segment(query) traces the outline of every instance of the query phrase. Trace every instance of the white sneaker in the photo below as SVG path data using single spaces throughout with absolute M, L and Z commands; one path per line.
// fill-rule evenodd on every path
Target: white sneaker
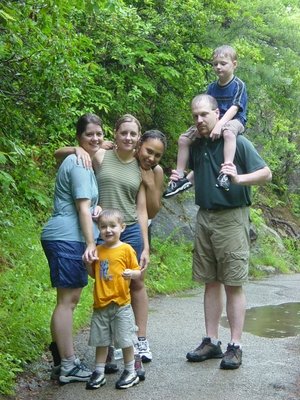
M 146 338 L 143 340 L 138 340 L 137 344 L 135 346 L 137 351 L 141 357 L 143 363 L 147 363 L 152 361 L 152 354 L 150 350 L 149 344 Z
M 121 376 L 117 382 L 116 383 L 116 389 L 126 389 L 138 384 L 139 382 L 139 378 L 135 370 L 134 373 L 131 373 L 127 370 L 124 370 Z
M 88 382 L 86 384 L 86 389 L 89 390 L 93 390 L 98 389 L 104 385 L 106 384 L 106 380 L 104 374 L 100 374 L 100 372 L 98 371 L 94 371 Z
M 67 370 L 67 371 L 62 368 L 61 369 L 59 380 L 62 383 L 80 382 L 84 382 L 88 381 L 92 374 L 92 371 L 89 370 L 85 364 L 78 359 L 74 359 L 74 366 L 71 370 Z

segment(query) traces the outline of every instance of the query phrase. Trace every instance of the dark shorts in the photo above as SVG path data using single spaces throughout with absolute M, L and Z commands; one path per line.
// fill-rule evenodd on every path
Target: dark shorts
M 85 265 L 82 260 L 82 256 L 86 248 L 85 243 L 77 242 L 54 241 L 42 240 L 41 243 L 49 264 L 50 270 L 50 276 L 52 287 L 55 287 L 69 289 L 81 288 L 88 285 L 88 274 Z
M 138 262 L 140 261 L 140 258 L 144 247 L 143 245 L 143 241 L 140 227 L 139 223 L 135 223 L 137 224 L 130 225 L 126 225 L 125 231 L 121 233 L 120 240 L 123 242 L 128 244 L 132 246 L 136 253 Z M 97 240 L 97 245 L 105 243 L 104 242 L 100 236 Z

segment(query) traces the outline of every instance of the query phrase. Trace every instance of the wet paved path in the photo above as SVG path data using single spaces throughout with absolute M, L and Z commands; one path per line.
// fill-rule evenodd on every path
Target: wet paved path
M 51 398 L 62 400 L 93 399 L 110 400 L 125 400 L 129 399 L 148 400 L 194 400 L 198 399 L 213 400 L 262 399 L 260 400 L 275 399 L 293 400 L 300 399 L 296 384 L 300 373 L 300 336 L 287 338 L 272 339 L 255 336 L 249 333 L 243 333 L 243 365 L 236 371 L 226 371 L 219 369 L 219 360 L 210 360 L 200 363 L 188 363 L 185 358 L 186 352 L 198 346 L 205 331 L 203 313 L 203 289 L 188 292 L 185 296 L 170 296 L 151 299 L 148 326 L 148 337 L 153 355 L 153 362 L 145 365 L 146 373 L 146 380 L 130 390 L 118 391 L 113 387 L 118 376 L 114 375 L 107 376 L 107 384 L 99 390 L 86 392 L 84 383 L 76 383 L 63 386 L 56 390 Z M 247 300 L 247 308 L 258 306 L 273 305 L 289 302 L 300 302 L 300 274 L 295 275 L 279 275 L 259 281 L 252 281 L 245 288 Z M 80 356 L 84 358 L 89 366 L 93 367 L 94 349 L 87 349 L 88 330 L 77 336 L 75 345 Z M 220 327 L 219 338 L 223 343 L 223 351 L 230 338 L 228 328 Z

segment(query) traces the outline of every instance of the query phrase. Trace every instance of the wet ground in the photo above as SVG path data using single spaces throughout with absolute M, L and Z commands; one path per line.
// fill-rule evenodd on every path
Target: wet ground
M 147 379 L 131 389 L 119 391 L 114 388 L 118 375 L 107 376 L 107 384 L 97 391 L 85 391 L 85 383 L 77 383 L 60 386 L 56 383 L 47 380 L 49 365 L 47 355 L 32 368 L 38 370 L 38 376 L 24 376 L 19 380 L 18 400 L 38 399 L 71 400 L 83 399 L 122 400 L 132 399 L 147 400 L 162 400 L 166 399 L 179 400 L 199 400 L 275 399 L 294 400 L 300 398 L 300 337 L 299 332 L 300 274 L 295 275 L 279 275 L 259 281 L 252 281 L 245 288 L 247 300 L 247 315 L 245 329 L 243 336 L 243 364 L 238 370 L 224 371 L 219 368 L 220 360 L 210 360 L 200 363 L 190 363 L 185 360 L 186 353 L 198 346 L 205 331 L 203 312 L 203 289 L 196 290 L 176 296 L 164 296 L 151 299 L 149 307 L 148 337 L 153 355 L 153 362 L 145 365 Z M 88 348 L 87 344 L 89 329 L 87 328 L 76 336 L 75 347 L 79 356 L 83 358 L 89 366 L 93 368 L 94 349 Z M 230 338 L 225 315 L 218 335 L 224 351 Z M 121 360 L 118 365 L 122 368 Z

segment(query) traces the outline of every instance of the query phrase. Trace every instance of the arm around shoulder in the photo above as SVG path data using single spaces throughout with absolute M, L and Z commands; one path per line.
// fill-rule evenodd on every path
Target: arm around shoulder
M 68 155 L 75 154 L 76 154 L 76 146 L 72 146 L 68 147 L 65 147 L 57 149 L 53 154 L 53 155 L 56 159 L 60 161 L 65 159 Z

